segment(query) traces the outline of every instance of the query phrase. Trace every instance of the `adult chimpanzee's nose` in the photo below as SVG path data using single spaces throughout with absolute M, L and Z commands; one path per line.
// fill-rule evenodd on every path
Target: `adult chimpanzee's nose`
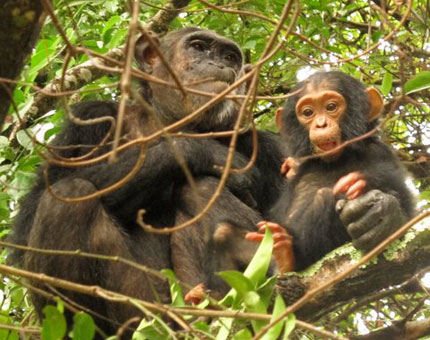
M 224 69 L 225 67 L 223 64 L 215 62 L 216 61 L 209 61 L 208 64 L 211 65 L 215 66 L 221 69 Z

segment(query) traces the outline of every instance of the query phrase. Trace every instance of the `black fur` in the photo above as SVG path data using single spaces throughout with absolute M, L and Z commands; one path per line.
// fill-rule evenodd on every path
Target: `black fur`
M 225 164 L 230 138 L 214 139 L 174 138 L 175 149 L 182 153 L 186 164 L 197 182 L 202 202 L 196 202 L 168 140 L 162 138 L 147 146 L 143 165 L 127 183 L 102 197 L 78 203 L 65 203 L 54 198 L 46 189 L 42 168 L 48 167 L 49 181 L 57 195 L 63 197 L 81 197 L 114 184 L 129 173 L 138 160 L 140 146 L 134 146 L 118 154 L 117 162 L 111 163 L 105 161 L 83 167 L 63 167 L 45 164 L 39 171 L 36 185 L 21 204 L 11 239 L 15 243 L 36 248 L 67 250 L 81 250 L 96 253 L 121 256 L 157 270 L 184 266 L 191 259 L 202 259 L 198 266 L 179 278 L 187 280 L 191 273 L 203 271 L 200 277 L 212 290 L 226 290 L 213 276 L 214 271 L 226 269 L 243 267 L 252 255 L 244 259 L 235 255 L 236 247 L 227 242 L 216 249 L 231 249 L 230 253 L 221 251 L 213 252 L 213 234 L 220 223 L 230 223 L 236 236 L 244 233 L 240 230 L 250 230 L 261 214 L 265 214 L 279 195 L 281 179 L 279 169 L 283 156 L 277 136 L 267 133 L 258 133 L 259 141 L 257 162 L 250 172 L 242 174 L 231 174 L 220 198 L 203 220 L 184 233 L 185 237 L 147 233 L 135 223 L 138 210 L 145 209 L 144 222 L 157 227 L 172 226 L 200 213 L 201 204 L 210 197 L 218 183 L 221 173 L 216 167 Z M 167 302 L 170 298 L 167 283 L 155 277 L 120 263 L 70 256 L 49 256 L 32 252 L 14 251 L 12 257 L 13 262 L 29 270 L 90 285 L 96 285 L 145 300 Z M 71 292 L 63 292 L 72 300 L 104 317 L 105 322 L 97 318 L 97 324 L 109 334 L 115 331 L 122 322 L 142 313 L 133 307 L 109 302 L 105 300 Z M 68 123 L 52 144 L 59 146 L 80 145 L 98 145 L 109 130 L 109 122 L 86 126 Z M 224 47 L 227 41 L 233 50 L 234 43 L 209 31 L 184 29 L 173 33 L 175 41 L 167 47 L 162 43 L 161 47 L 169 62 L 180 64 L 181 54 L 172 54 L 178 44 L 190 34 L 208 35 L 216 48 L 217 38 Z M 116 117 L 118 104 L 107 102 L 88 102 L 74 106 L 74 115 L 83 120 L 106 116 Z M 250 131 L 239 137 L 232 168 L 242 168 L 249 162 L 252 152 L 252 137 Z M 215 130 L 232 126 L 231 115 L 226 116 L 229 122 L 218 122 L 217 117 L 222 117 L 223 105 L 219 104 L 209 112 L 194 127 L 196 131 L 210 123 Z M 148 124 L 142 110 L 129 106 L 127 113 L 148 132 L 157 128 Z M 177 93 L 170 93 L 164 88 L 162 93 L 157 93 L 153 87 L 149 92 L 163 98 L 167 109 L 179 105 Z M 84 156 L 90 149 L 79 147 L 60 151 L 60 156 L 67 158 Z M 39 316 L 46 299 L 34 293 L 33 298 Z M 161 118 L 164 123 L 170 123 L 176 119 L 165 111 Z M 131 123 L 124 133 L 134 139 Z M 200 226 L 208 229 L 200 231 L 210 235 L 203 239 L 199 236 Z M 93 157 L 109 150 L 110 146 L 104 146 Z M 160 73 L 163 66 L 159 64 L 154 70 Z M 36 286 L 45 290 L 44 284 L 35 282 Z M 236 240 L 247 249 L 240 236 Z M 156 113 L 165 108 L 154 106 Z M 254 249 L 254 245 L 249 244 L 249 249 Z M 239 69 L 243 65 L 239 59 Z
M 372 136 L 344 149 L 341 156 L 337 160 L 329 162 L 316 158 L 304 162 L 299 168 L 296 176 L 287 183 L 285 191 L 273 210 L 274 221 L 286 226 L 288 231 L 292 234 L 297 270 L 303 269 L 337 247 L 352 240 L 357 247 L 367 250 L 379 243 L 388 235 L 414 214 L 414 203 L 410 192 L 405 184 L 405 173 L 402 166 L 388 146 L 383 143 L 378 136 Z M 375 122 L 368 123 L 366 118 L 369 108 L 364 85 L 342 72 L 318 72 L 297 86 L 296 90 L 309 84 L 317 85 L 323 81 L 332 85 L 331 89 L 341 93 L 347 101 L 346 117 L 341 121 L 342 140 L 345 141 L 364 134 L 375 126 Z M 286 102 L 282 119 L 282 128 L 290 155 L 296 158 L 313 154 L 308 133 L 298 122 L 295 112 L 296 103 L 301 97 L 300 92 Z M 339 198 L 333 196 L 332 189 L 340 177 L 359 170 L 367 181 L 366 192 L 363 197 L 347 202 L 343 209 L 336 209 L 336 203 Z M 359 234 L 351 231 L 358 226 L 363 230 Z M 352 213 L 352 209 L 360 213 Z

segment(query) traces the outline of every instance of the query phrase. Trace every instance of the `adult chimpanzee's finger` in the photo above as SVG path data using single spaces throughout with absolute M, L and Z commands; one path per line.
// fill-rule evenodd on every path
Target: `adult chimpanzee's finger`
M 350 235 L 353 240 L 359 238 L 364 234 L 369 232 L 373 229 L 380 223 L 380 219 L 382 212 L 382 208 L 380 204 L 375 204 L 369 208 L 365 214 L 356 220 L 346 225 L 345 226 L 349 235 Z
M 396 230 L 407 220 L 401 211 L 398 200 L 392 195 L 375 190 L 370 192 L 370 196 L 373 196 L 373 200 L 370 205 L 367 203 L 367 211 L 361 210 L 363 214 L 357 218 L 357 219 L 346 225 L 347 230 L 355 247 L 362 250 L 367 251 L 373 248 L 389 236 L 392 232 Z M 357 200 L 348 202 L 344 209 L 347 208 L 347 205 Z
M 378 190 L 372 190 L 360 196 L 353 200 L 345 201 L 342 200 L 336 204 L 336 209 L 342 222 L 345 226 L 360 219 L 362 217 L 366 215 L 370 208 L 380 201 L 384 199 L 384 193 Z

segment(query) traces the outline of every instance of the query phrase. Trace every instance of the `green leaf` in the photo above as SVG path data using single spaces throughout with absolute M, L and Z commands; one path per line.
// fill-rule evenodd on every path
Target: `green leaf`
M 16 136 L 19 143 L 22 146 L 26 149 L 28 150 L 32 150 L 33 148 L 33 144 L 32 140 L 28 135 L 29 132 L 24 130 L 19 130 Z
M 198 321 L 193 323 L 193 328 L 197 329 L 209 334 L 210 332 L 210 327 L 206 322 L 200 321 Z
M 72 339 L 81 340 L 91 340 L 94 338 L 95 332 L 95 324 L 91 316 L 85 313 L 82 312 L 74 315 L 74 322 L 72 334 L 73 334 Z
M 119 29 L 113 34 L 110 40 L 106 45 L 107 48 L 111 49 L 117 46 L 124 41 L 128 31 L 127 29 Z
M 243 275 L 249 279 L 253 287 L 257 287 L 264 282 L 265 277 L 271 261 L 271 256 L 272 252 L 273 242 L 272 234 L 269 228 L 267 228 L 264 238 L 251 261 L 247 267 Z M 239 301 L 236 290 L 232 289 L 223 299 L 220 303 L 224 305 L 231 305 L 237 307 Z
M 36 177 L 36 174 L 31 172 L 24 172 L 20 170 L 16 171 L 14 179 L 10 182 L 10 186 L 7 191 L 13 199 L 17 200 L 27 193 L 33 184 Z
M 180 307 L 186 305 L 183 296 L 182 290 L 180 286 L 177 281 L 176 275 L 175 274 L 172 270 L 168 269 L 165 269 L 160 272 L 165 275 L 168 280 L 170 288 L 171 298 L 172 302 L 170 303 L 174 306 Z
M 59 298 L 57 298 L 57 308 L 61 314 L 64 314 L 64 304 L 63 300 L 62 300 Z
M 58 340 L 63 339 L 66 334 L 67 324 L 64 315 L 60 313 L 60 311 L 55 307 L 51 305 L 43 307 L 43 313 L 45 317 L 42 323 L 42 329 L 41 336 L 43 340 Z
M 272 297 L 275 290 L 275 285 L 277 281 L 277 276 L 273 276 L 268 279 L 261 285 L 259 286 L 257 291 L 266 306 L 268 307 L 272 300 Z
M 140 324 L 137 330 L 133 333 L 132 340 L 164 340 L 170 338 L 165 328 L 162 327 L 158 321 L 154 320 L 147 320 L 143 319 Z
M 391 73 L 389 72 L 385 72 L 382 83 L 381 87 L 381 91 L 384 96 L 388 95 L 392 88 L 392 83 L 393 77 Z
M 271 261 L 272 250 L 273 246 L 273 241 L 272 234 L 269 228 L 266 228 L 265 235 L 260 245 L 250 263 L 245 270 L 244 275 L 249 278 L 252 283 L 257 285 L 261 284 L 264 280 Z
M 239 272 L 235 271 L 225 271 L 217 273 L 222 279 L 228 283 L 230 287 L 234 288 L 237 291 L 239 298 L 243 297 L 246 293 L 255 289 L 255 288 L 250 280 L 243 274 Z
M 285 322 L 284 321 L 280 321 L 270 328 L 266 334 L 262 337 L 262 340 L 266 340 L 277 339 L 281 333 L 282 330 Z M 285 310 L 286 308 L 285 304 L 281 296 L 277 295 L 276 297 L 272 315 L 271 322 L 278 318 Z
M 244 302 L 246 307 L 246 312 L 265 314 L 268 312 L 264 303 L 257 292 L 253 291 L 252 291 L 245 294 L 244 298 Z M 262 327 L 268 323 L 268 321 L 262 320 L 251 320 L 251 324 L 255 333 L 259 332 L 259 331 Z
M 414 77 L 408 80 L 405 84 L 404 89 L 406 94 L 408 94 L 422 90 L 430 88 L 430 71 L 423 71 L 418 74 Z
M 287 320 L 285 322 L 285 326 L 284 331 L 283 340 L 288 340 L 289 338 L 289 336 L 294 329 L 295 328 L 295 324 L 296 318 L 294 314 L 290 314 L 287 316 Z
M 5 329 L 0 329 L 0 339 L 15 340 L 19 340 L 18 334 L 16 331 L 12 331 Z M 1 315 L 0 316 L 0 324 L 11 325 L 13 325 L 13 321 L 12 320 L 9 316 Z
M 372 41 L 373 43 L 377 43 L 381 38 L 383 36 L 383 32 L 381 31 L 375 31 L 371 36 Z
M 0 148 L 3 148 L 8 146 L 9 145 L 9 141 L 7 137 L 3 136 L 0 136 Z
M 215 340 L 224 340 L 228 339 L 230 335 L 230 331 L 232 328 L 235 321 L 235 319 L 233 318 L 220 318 L 217 322 L 216 324 L 220 324 L 219 325 L 220 328 Z
M 245 328 L 238 332 L 233 336 L 232 340 L 251 340 L 253 336 L 249 329 Z

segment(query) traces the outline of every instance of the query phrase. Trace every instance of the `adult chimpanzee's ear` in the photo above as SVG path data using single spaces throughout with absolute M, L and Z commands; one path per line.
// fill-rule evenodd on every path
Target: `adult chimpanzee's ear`
M 159 58 L 159 57 L 153 45 L 155 44 L 158 46 L 160 45 L 160 41 L 154 33 L 148 32 L 150 34 L 151 40 L 154 44 L 151 44 L 147 36 L 143 34 L 137 39 L 135 46 L 135 50 L 134 54 L 136 62 L 141 69 L 147 72 L 151 71 L 153 66 Z
M 252 71 L 253 67 L 251 64 L 248 63 L 243 65 L 242 71 L 244 75 Z M 246 92 L 247 92 L 250 86 L 252 81 L 252 77 L 250 77 L 246 82 Z
M 281 130 L 282 122 L 283 107 L 281 107 L 277 109 L 275 116 L 275 120 L 276 126 L 277 126 L 279 130 Z
M 369 122 L 374 120 L 378 118 L 381 113 L 383 109 L 383 99 L 379 91 L 375 88 L 367 88 L 366 91 L 368 98 L 368 99 L 370 106 L 370 111 L 368 117 Z

